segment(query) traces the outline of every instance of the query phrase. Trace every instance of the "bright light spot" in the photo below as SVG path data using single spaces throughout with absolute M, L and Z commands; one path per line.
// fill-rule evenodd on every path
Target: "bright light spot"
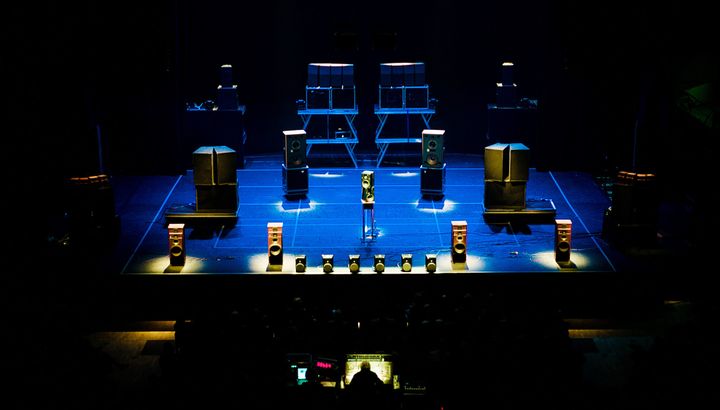
M 417 172 L 413 172 L 407 171 L 405 172 L 392 172 L 391 175 L 397 177 L 405 178 L 406 177 L 413 177 L 419 175 L 419 173 Z
M 202 272 L 203 264 L 202 259 L 188 256 L 187 255 L 185 265 L 181 267 L 171 267 L 169 257 L 164 255 L 147 260 L 142 265 L 142 272 L 130 272 L 133 273 L 162 274 L 176 274 L 195 273 Z
M 415 201 L 415 205 L 417 210 L 422 212 L 431 213 L 442 213 L 454 211 L 456 203 L 451 200 L 446 199 L 441 201 L 431 202 L 425 202 L 421 205 L 419 200 Z
M 455 265 L 452 262 L 452 258 L 449 252 L 447 253 L 437 255 L 437 269 L 436 273 L 453 273 L 474 272 L 482 271 L 485 267 L 485 262 L 478 256 L 474 255 L 471 253 L 467 255 L 465 264 Z
M 344 174 L 342 173 L 334 173 L 326 172 L 324 173 L 310 173 L 311 178 L 312 177 L 323 178 L 339 178 L 344 176 Z
M 316 206 L 316 202 L 311 200 L 309 201 L 301 201 L 303 202 L 289 201 L 284 203 L 283 201 L 278 201 L 276 204 L 276 208 L 278 212 L 292 213 L 305 212 L 314 210 Z
M 532 254 L 532 260 L 549 269 L 555 269 L 560 270 L 560 267 L 555 260 L 555 255 L 554 251 L 548 251 Z M 590 259 L 578 251 L 572 251 L 570 257 L 571 262 L 574 264 L 576 269 L 580 270 L 588 267 Z

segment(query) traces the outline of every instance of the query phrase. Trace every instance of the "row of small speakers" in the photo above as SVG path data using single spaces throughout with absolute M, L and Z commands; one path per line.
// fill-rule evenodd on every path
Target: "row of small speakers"
M 322 268 L 324 273 L 332 273 L 334 270 L 334 255 L 330 254 L 322 254 Z M 382 273 L 385 271 L 386 263 L 385 255 L 381 254 L 376 254 L 373 260 L 373 271 L 377 273 Z M 425 254 L 425 268 L 428 273 L 434 273 L 437 268 L 437 254 Z M 348 268 L 350 272 L 354 274 L 360 272 L 360 255 L 348 255 Z M 400 264 L 401 272 L 412 272 L 412 254 L 402 254 Z M 305 272 L 307 268 L 307 259 L 306 255 L 299 255 L 295 257 L 295 271 L 299 273 Z
M 555 245 L 555 258 L 558 263 L 570 263 L 572 221 L 568 219 L 559 219 L 554 222 L 556 226 Z M 185 225 L 181 224 L 168 224 L 169 254 L 171 266 L 183 266 L 185 262 L 186 251 L 185 246 Z M 268 240 L 268 265 L 282 268 L 283 262 L 283 249 L 282 236 L 283 222 L 272 222 L 267 224 Z M 467 221 L 452 221 L 452 236 L 451 255 L 453 263 L 465 263 L 467 258 Z M 412 254 L 402 254 L 401 269 L 404 273 L 412 270 Z M 360 268 L 359 255 L 350 255 L 348 265 L 351 273 L 358 273 Z M 323 271 L 329 273 L 333 271 L 334 264 L 333 255 L 322 255 L 323 261 Z M 429 254 L 425 256 L 427 272 L 434 272 L 437 266 L 437 259 L 436 255 Z M 376 272 L 381 273 L 385 267 L 385 255 L 376 255 L 373 266 Z M 296 272 L 304 272 L 307 266 L 307 258 L 302 255 L 295 258 Z

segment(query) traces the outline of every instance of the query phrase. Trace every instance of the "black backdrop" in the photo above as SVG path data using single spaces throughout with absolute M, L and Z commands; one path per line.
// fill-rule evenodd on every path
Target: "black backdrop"
M 376 121 L 371 110 L 375 97 L 379 62 L 404 60 L 425 61 L 432 94 L 441 101 L 432 126 L 447 129 L 447 151 L 481 153 L 487 124 L 486 104 L 494 99 L 493 85 L 499 78 L 499 63 L 508 59 L 517 63 L 516 81 L 523 96 L 538 99 L 540 107 L 539 137 L 549 168 L 594 171 L 621 167 L 655 171 L 672 182 L 667 185 L 707 197 L 701 180 L 687 175 L 712 175 L 715 152 L 709 145 L 718 132 L 703 128 L 674 109 L 677 96 L 690 86 L 716 81 L 718 70 L 717 48 L 712 42 L 713 15 L 700 2 L 664 5 L 651 3 L 583 2 L 582 8 L 571 1 L 468 2 L 457 0 L 387 1 L 285 1 L 239 2 L 168 0 L 157 2 L 25 2 L 8 6 L 3 15 L 3 65 L 7 68 L 5 97 L 11 115 L 2 125 L 6 155 L 3 165 L 9 192 L 22 194 L 22 201 L 4 201 L 13 209 L 33 207 L 60 209 L 58 194 L 63 176 L 99 171 L 97 129 L 101 132 L 104 171 L 114 174 L 177 174 L 177 157 L 186 154 L 175 149 L 185 102 L 214 97 L 220 64 L 232 64 L 241 102 L 247 106 L 248 154 L 282 152 L 281 130 L 301 127 L 293 101 L 302 97 L 307 62 L 336 61 L 355 63 L 361 111 L 357 123 L 363 141 L 359 150 L 373 151 L 372 136 Z
M 668 110 L 678 91 L 715 74 L 718 59 L 710 44 L 710 17 L 684 1 L 683 7 L 592 2 L 580 7 L 571 2 L 541 1 L 491 2 L 470 5 L 458 0 L 332 2 L 328 1 L 203 2 L 175 1 L 124 4 L 45 2 L 11 9 L 6 28 L 11 47 L 7 52 L 12 69 L 13 105 L 25 111 L 12 129 L 23 143 L 45 152 L 44 162 L 65 175 L 98 167 L 96 123 L 102 132 L 105 166 L 115 172 L 175 173 L 173 156 L 187 154 L 172 151 L 184 102 L 214 97 L 219 65 L 232 64 L 241 102 L 247 105 L 248 154 L 281 151 L 281 130 L 301 127 L 293 101 L 302 97 L 307 63 L 315 61 L 342 61 L 356 64 L 361 113 L 358 122 L 364 149 L 373 150 L 371 142 L 376 120 L 370 112 L 375 98 L 379 62 L 407 60 L 425 61 L 433 95 L 441 101 L 433 126 L 448 129 L 448 151 L 482 152 L 486 127 L 486 104 L 494 99 L 493 83 L 499 79 L 499 62 L 509 59 L 517 63 L 516 81 L 522 95 L 539 100 L 541 110 L 540 137 L 554 167 L 590 168 L 608 164 L 626 166 L 632 162 L 633 138 L 638 121 L 636 163 L 646 167 L 656 167 L 664 146 L 674 143 L 667 133 Z

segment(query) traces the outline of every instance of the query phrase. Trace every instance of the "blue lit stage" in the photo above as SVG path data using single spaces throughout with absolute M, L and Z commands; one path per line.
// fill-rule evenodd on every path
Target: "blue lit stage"
M 439 275 L 527 273 L 544 275 L 561 272 L 568 274 L 587 272 L 599 273 L 616 271 L 616 255 L 600 237 L 603 215 L 610 201 L 589 174 L 574 172 L 541 172 L 531 169 L 527 190 L 527 200 L 551 200 L 556 209 L 556 218 L 573 220 L 571 269 L 560 269 L 554 258 L 554 220 L 523 223 L 487 222 L 483 216 L 484 172 L 481 158 L 473 163 L 455 167 L 448 161 L 445 195 L 440 200 L 421 197 L 419 168 L 415 167 L 383 168 L 311 168 L 307 198 L 293 200 L 284 198 L 280 163 L 266 162 L 237 171 L 239 200 L 238 217 L 234 225 L 219 222 L 186 227 L 186 264 L 180 270 L 169 266 L 166 212 L 191 207 L 195 199 L 192 171 L 176 177 L 155 178 L 152 186 L 144 185 L 143 189 L 151 191 L 158 203 L 154 211 L 145 213 L 153 220 L 135 221 L 135 228 L 142 231 L 121 271 L 125 275 L 169 274 L 190 275 L 213 274 L 323 275 L 321 254 L 334 254 L 334 275 L 350 275 L 347 255 L 358 254 L 361 259 L 360 275 L 376 275 L 373 269 L 373 255 L 385 254 L 387 275 L 426 275 L 425 254 L 437 254 Z M 364 169 L 375 170 L 375 215 L 378 237 L 372 241 L 362 242 L 362 215 L 360 175 Z M 464 270 L 450 264 L 451 221 L 467 220 L 468 258 Z M 283 222 L 284 261 L 281 271 L 268 272 L 267 227 L 268 222 Z M 302 253 L 307 256 L 307 272 L 296 274 L 294 258 Z M 401 272 L 401 254 L 413 254 L 412 272 Z M 129 200 L 118 212 L 127 214 L 133 206 Z M 124 222 L 133 215 L 122 215 Z

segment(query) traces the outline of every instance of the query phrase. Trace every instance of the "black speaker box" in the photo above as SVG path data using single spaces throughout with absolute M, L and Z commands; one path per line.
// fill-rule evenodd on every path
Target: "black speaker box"
M 354 87 L 350 86 L 346 88 L 337 88 L 332 90 L 332 109 L 352 109 L 356 108 L 355 92 Z
M 213 185 L 236 184 L 237 180 L 236 166 L 237 162 L 235 151 L 227 146 L 205 146 L 199 148 L 193 152 L 193 176 L 195 185 Z
M 530 150 L 524 144 L 518 143 L 509 144 L 510 148 L 509 171 L 508 180 L 512 182 L 523 181 L 528 181 L 529 177 Z
M 384 63 L 380 65 L 380 86 L 385 87 L 389 87 L 392 85 L 391 80 L 392 66 Z
M 238 110 L 239 106 L 239 101 L 237 91 L 237 86 L 232 85 L 227 87 L 225 86 L 218 86 L 217 98 L 216 101 L 217 109 L 221 111 L 233 111 Z
M 298 196 L 307 194 L 309 189 L 309 168 L 306 164 L 304 167 L 288 169 L 283 163 L 282 168 L 282 172 L 283 188 L 286 195 L 291 196 Z
M 485 181 L 510 182 L 527 181 L 529 178 L 529 165 L 530 157 L 529 150 L 525 145 L 518 143 L 498 143 L 485 147 L 484 153 L 485 175 Z
M 342 66 L 342 86 L 346 88 L 350 87 L 354 87 L 354 64 L 347 64 Z
M 288 169 L 299 168 L 304 168 L 307 164 L 307 157 L 306 132 L 303 130 L 288 130 L 283 131 L 284 137 L 284 164 Z
M 227 64 L 225 65 L 221 65 L 220 70 L 220 87 L 232 87 L 233 85 L 232 65 Z
M 429 108 L 429 96 L 427 87 L 419 87 L 417 88 L 405 88 L 405 108 Z
M 517 90 L 515 85 L 511 85 L 498 84 L 496 87 L 496 104 L 501 107 L 515 107 L 518 105 Z
M 526 182 L 508 182 L 486 181 L 484 193 L 484 205 L 486 209 L 514 209 L 518 210 L 526 208 Z
M 233 213 L 237 211 L 238 205 L 238 197 L 237 184 L 226 184 L 222 185 L 195 185 L 196 197 L 196 212 L 220 212 Z
M 328 88 L 315 88 L 307 90 L 306 101 L 306 109 L 330 109 L 330 96 L 331 90 Z
M 343 69 L 341 65 L 332 65 L 330 68 L 330 87 L 341 87 L 343 82 Z
M 313 63 L 308 64 L 307 86 L 310 87 L 317 87 L 319 83 L 319 66 Z
M 421 186 L 421 194 L 424 196 L 442 196 L 444 193 L 444 188 L 446 176 L 446 167 L 444 163 L 441 168 L 432 167 L 428 167 L 422 164 L 420 168 Z
M 506 180 L 506 176 L 509 175 L 509 152 L 510 148 L 509 144 L 498 143 L 485 147 L 484 152 L 485 181 L 495 181 L 502 182 Z
M 391 65 L 391 69 L 390 80 L 391 86 L 398 87 L 402 87 L 404 84 L 405 74 L 405 70 L 403 65 L 393 64 L 395 65 Z
M 380 88 L 379 108 L 403 108 L 403 88 Z
M 501 67 L 501 85 L 514 85 L 513 78 L 514 64 L 510 62 L 504 62 Z
M 414 64 L 414 81 L 412 85 L 419 86 L 421 86 L 426 85 L 425 72 L 425 63 L 419 62 Z

